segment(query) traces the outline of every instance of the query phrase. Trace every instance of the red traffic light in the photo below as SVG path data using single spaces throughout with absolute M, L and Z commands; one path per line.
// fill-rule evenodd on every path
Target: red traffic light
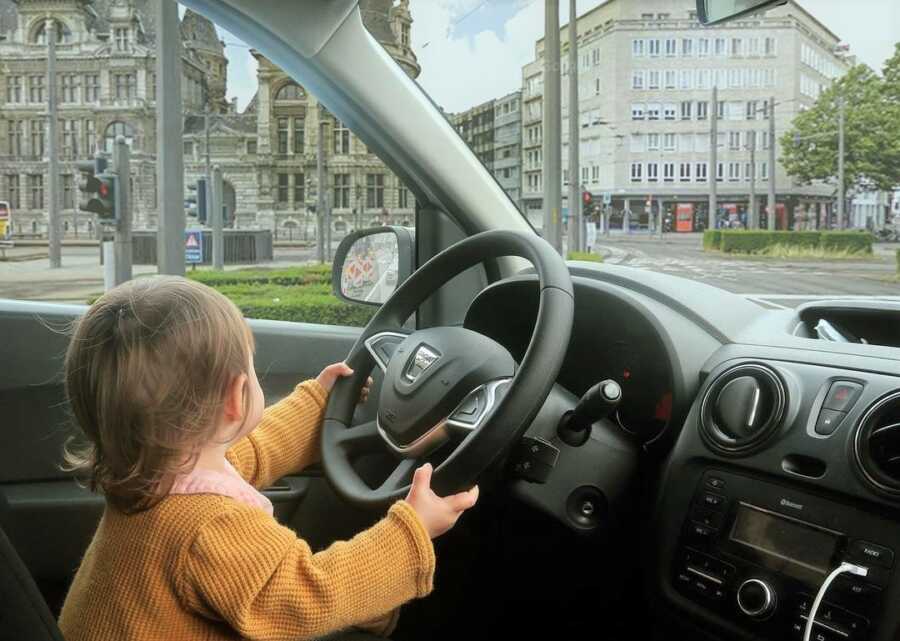
M 591 192 L 587 191 L 584 191 L 582 195 L 583 202 L 586 206 L 587 205 L 591 204 L 592 200 L 593 200 Z
M 110 187 L 109 183 L 101 181 L 97 189 L 97 193 L 104 198 L 108 197 L 110 193 Z

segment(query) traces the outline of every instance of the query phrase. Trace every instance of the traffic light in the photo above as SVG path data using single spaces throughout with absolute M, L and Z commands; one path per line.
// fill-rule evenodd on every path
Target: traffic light
M 187 186 L 189 192 L 184 201 L 185 212 L 187 216 L 196 218 L 198 215 L 198 203 L 197 184 L 194 183 Z
M 196 209 L 196 214 L 199 222 L 205 225 L 207 221 L 207 182 L 205 178 L 199 178 L 196 183 L 196 200 L 197 204 Z
M 82 195 L 79 200 L 79 210 L 97 214 L 99 224 L 114 223 L 119 218 L 115 203 L 116 199 L 116 186 L 117 176 L 113 173 L 106 172 L 107 162 L 106 158 L 99 157 L 92 161 L 77 162 L 77 168 L 80 173 L 79 188 Z

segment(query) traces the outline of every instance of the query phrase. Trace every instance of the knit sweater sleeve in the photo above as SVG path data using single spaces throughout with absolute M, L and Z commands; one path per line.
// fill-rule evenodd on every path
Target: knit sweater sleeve
M 259 426 L 229 449 L 226 456 L 242 477 L 258 489 L 263 489 L 285 475 L 297 472 L 318 460 L 320 455 L 320 428 L 327 396 L 325 389 L 314 379 L 299 383 L 290 395 L 265 410 Z
M 251 640 L 304 639 L 356 625 L 386 630 L 396 619 L 387 614 L 408 600 L 428 594 L 432 590 L 435 559 L 432 543 L 418 516 L 407 502 L 398 501 L 381 521 L 348 541 L 336 543 L 314 555 L 306 543 L 260 510 L 244 509 L 226 511 L 202 525 L 183 555 L 176 589 L 186 609 L 205 617 L 222 620 L 243 637 Z

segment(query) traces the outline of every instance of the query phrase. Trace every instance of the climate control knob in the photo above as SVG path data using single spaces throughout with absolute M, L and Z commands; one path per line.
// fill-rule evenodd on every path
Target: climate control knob
M 776 606 L 776 594 L 773 588 L 765 581 L 753 577 L 743 582 L 737 590 L 737 605 L 743 613 L 752 618 L 759 619 L 765 618 L 773 612 Z

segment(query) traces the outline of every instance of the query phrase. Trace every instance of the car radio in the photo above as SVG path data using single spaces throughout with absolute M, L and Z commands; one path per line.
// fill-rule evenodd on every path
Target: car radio
M 817 641 L 867 640 L 876 624 L 884 590 L 889 586 L 894 560 L 894 551 L 881 540 L 886 534 L 884 522 L 869 513 L 755 478 L 717 470 L 704 472 L 694 494 L 675 557 L 672 578 L 675 588 L 690 599 L 762 637 L 774 639 L 801 639 L 815 595 L 828 573 L 846 560 L 869 568 L 867 578 L 840 576 L 827 593 L 814 621 L 812 638 Z

